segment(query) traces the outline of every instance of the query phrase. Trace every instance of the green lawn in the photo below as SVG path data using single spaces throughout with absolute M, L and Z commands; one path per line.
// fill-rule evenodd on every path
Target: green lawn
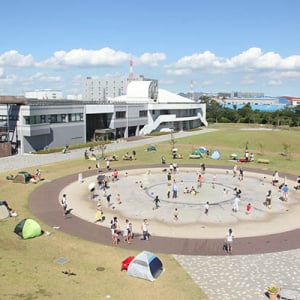
M 130 299 L 134 300 L 145 299 L 208 299 L 201 290 L 185 272 L 171 255 L 158 254 L 162 261 L 166 270 L 156 282 L 150 282 L 127 276 L 125 272 L 120 272 L 120 263 L 126 256 L 138 254 L 136 252 L 98 244 L 82 240 L 54 230 L 41 222 L 43 228 L 54 233 L 49 236 L 44 236 L 30 240 L 21 240 L 13 231 L 16 224 L 23 218 L 35 218 L 28 208 L 28 199 L 31 193 L 38 185 L 30 184 L 26 185 L 13 183 L 4 178 L 13 172 L 1 173 L 0 182 L 1 186 L 0 199 L 8 201 L 9 205 L 15 208 L 19 214 L 18 218 L 11 218 L 0 221 L 0 276 L 1 300 L 12 299 L 107 299 L 109 294 L 114 299 Z M 256 158 L 263 158 L 270 159 L 270 165 L 261 165 L 255 162 L 246 166 L 258 168 L 267 168 L 281 172 L 288 172 L 297 176 L 299 172 L 300 162 L 300 132 L 296 130 L 268 131 L 241 131 L 239 127 L 230 125 L 225 126 L 219 125 L 216 132 L 175 140 L 175 146 L 185 157 L 177 163 L 188 163 L 199 164 L 204 161 L 207 165 L 223 165 L 231 167 L 233 163 L 227 160 L 231 153 L 243 154 L 246 143 L 248 142 L 249 151 L 254 153 Z M 43 176 L 48 180 L 75 173 L 95 167 L 93 161 L 86 161 L 83 158 L 50 165 L 42 166 Z M 156 145 L 158 151 L 150 153 L 145 151 L 147 145 L 135 149 L 137 153 L 137 160 L 133 163 L 137 166 L 145 164 L 158 164 L 162 155 L 166 156 L 168 163 L 172 162 L 170 140 Z M 194 149 L 203 145 L 211 151 L 218 149 L 221 153 L 221 159 L 216 161 L 208 158 L 201 160 L 192 160 L 187 157 Z M 62 266 L 53 261 L 60 257 L 66 257 L 70 261 Z M 134 162 L 119 160 L 114 167 L 130 165 Z M 284 150 L 283 144 L 290 145 L 288 156 L 281 155 Z M 77 276 L 67 276 L 61 272 L 65 270 L 71 270 Z M 96 267 L 103 267 L 104 271 L 97 271 Z M 124 151 L 115 153 L 121 157 Z M 36 168 L 32 168 L 27 171 L 33 172 Z

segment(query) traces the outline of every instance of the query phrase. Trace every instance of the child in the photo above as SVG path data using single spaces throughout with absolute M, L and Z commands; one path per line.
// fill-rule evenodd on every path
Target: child
M 117 199 L 116 199 L 118 204 L 120 205 L 122 203 L 121 200 L 120 194 L 117 194 Z
M 205 211 L 203 212 L 207 215 L 208 215 L 209 207 L 209 202 L 206 202 L 205 207 Z
M 118 245 L 119 238 L 118 240 L 118 238 L 119 236 L 116 230 L 115 229 L 112 235 L 113 245 Z
M 248 203 L 246 207 L 246 213 L 247 215 L 250 214 L 251 208 L 252 208 L 251 203 Z
M 174 210 L 174 221 L 178 221 L 178 210 L 176 207 Z

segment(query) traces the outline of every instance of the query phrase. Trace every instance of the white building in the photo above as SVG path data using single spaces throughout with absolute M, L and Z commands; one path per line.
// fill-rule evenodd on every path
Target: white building
M 140 81 L 130 81 L 127 90 L 127 95 L 120 96 L 112 99 L 108 102 L 100 101 L 85 101 L 63 99 L 59 101 L 46 99 L 29 99 L 10 96 L 0 96 L 0 128 L 3 133 L 3 143 L 11 143 L 21 154 L 48 148 L 62 147 L 66 145 L 79 144 L 95 139 L 96 132 L 112 139 L 143 135 L 156 131 L 167 129 L 172 129 L 176 131 L 193 129 L 207 124 L 206 119 L 206 105 L 158 88 L 158 80 L 144 80 Z M 2 152 L 0 144 L 0 157 Z
M 43 100 L 41 99 L 47 100 L 47 99 L 51 100 L 58 99 L 63 99 L 63 95 L 61 91 L 48 89 L 43 89 L 45 90 L 38 90 L 25 92 L 25 98 L 30 99 L 38 99 Z

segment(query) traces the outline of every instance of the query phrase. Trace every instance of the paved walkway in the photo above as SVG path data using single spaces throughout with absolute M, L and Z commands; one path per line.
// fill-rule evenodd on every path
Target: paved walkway
M 146 249 L 157 252 L 159 245 L 165 245 L 161 252 L 172 253 L 182 266 L 211 299 L 267 299 L 263 292 L 271 282 L 279 286 L 288 285 L 300 287 L 300 234 L 298 228 L 283 234 L 263 236 L 257 238 L 249 237 L 235 240 L 235 254 L 230 256 L 224 255 L 220 249 L 221 239 L 181 239 L 153 236 L 149 242 L 135 240 L 133 244 L 124 247 L 139 249 Z M 89 239 L 102 242 L 110 244 L 111 240 L 110 232 L 104 227 L 95 225 L 75 216 L 64 220 L 59 202 L 59 194 L 69 183 L 77 181 L 77 174 L 43 185 L 34 192 L 30 200 L 30 207 L 37 216 L 47 223 L 53 226 L 60 226 L 65 232 L 86 238 L 87 232 L 89 233 Z M 53 201 L 46 211 L 43 207 L 45 203 L 37 202 L 33 200 L 42 193 L 48 195 Z M 47 157 L 43 155 L 43 163 L 40 159 L 35 165 L 39 165 L 56 161 L 52 154 L 53 161 L 46 161 Z M 15 168 L 28 167 L 24 160 L 20 160 Z M 259 252 L 263 252 L 266 254 L 246 255 L 240 255 Z M 8 162 L 1 158 L 1 170 L 3 170 L 4 162 Z M 87 178 L 93 174 L 85 173 L 83 177 Z M 66 156 L 57 153 L 59 159 Z M 11 164 L 7 170 L 13 169 L 13 165 Z M 52 189 L 54 184 L 57 189 Z M 295 249 L 287 251 L 287 249 Z

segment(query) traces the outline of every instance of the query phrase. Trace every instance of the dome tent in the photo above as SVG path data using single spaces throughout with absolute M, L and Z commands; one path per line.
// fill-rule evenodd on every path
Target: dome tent
M 19 222 L 16 226 L 14 230 L 14 232 L 22 238 L 25 239 L 33 238 L 41 235 L 42 234 L 42 230 L 40 225 L 34 220 L 30 219 L 23 219 L 23 220 Z
M 0 201 L 0 220 L 10 217 L 9 207 L 6 201 Z
M 156 151 L 156 147 L 152 144 L 150 144 L 147 148 L 147 152 L 149 152 Z
M 220 158 L 221 154 L 220 153 L 218 150 L 216 150 L 212 153 L 211 158 L 215 160 L 221 159 Z
M 143 251 L 135 257 L 131 262 L 128 267 L 127 274 L 136 277 L 144 279 L 151 281 L 154 281 L 160 275 L 163 270 L 163 266 L 162 263 L 158 257 L 150 252 L 146 251 Z

